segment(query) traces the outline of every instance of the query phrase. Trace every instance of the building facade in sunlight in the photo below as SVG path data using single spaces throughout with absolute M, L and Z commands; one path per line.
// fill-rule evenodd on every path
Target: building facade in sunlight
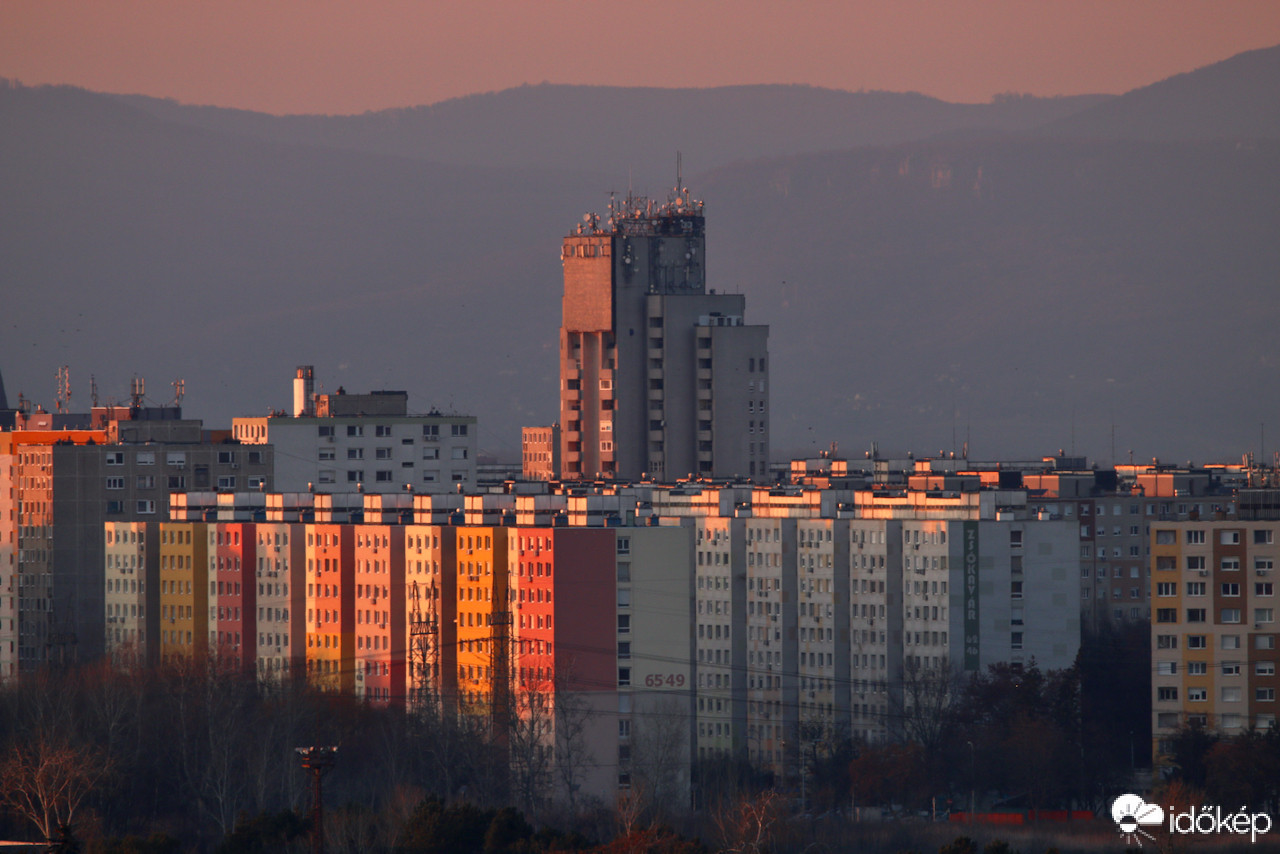
M 769 455 L 768 326 L 745 324 L 745 297 L 707 289 L 703 204 L 678 185 L 664 205 L 630 195 L 623 203 L 612 202 L 605 222 L 591 213 L 562 243 L 564 279 L 563 318 L 560 334 L 560 477 L 567 480 L 602 478 L 672 480 L 689 476 L 762 480 L 767 476 Z

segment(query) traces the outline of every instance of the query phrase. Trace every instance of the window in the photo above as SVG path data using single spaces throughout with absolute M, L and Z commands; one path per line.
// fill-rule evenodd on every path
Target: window
M 392 471 L 388 470 L 379 470 L 375 472 L 375 478 L 376 482 L 387 483 L 392 481 Z
M 629 588 L 618 588 L 617 593 L 617 601 L 618 607 L 630 607 L 631 603 L 631 592 Z
M 1255 663 L 1254 674 L 1261 676 L 1274 676 L 1276 672 L 1276 664 L 1272 661 L 1260 661 Z
M 1223 676 L 1236 676 L 1240 675 L 1240 663 L 1237 661 L 1226 661 L 1222 663 L 1221 672 Z
M 124 511 L 124 502 L 117 500 L 107 501 L 107 508 L 106 510 L 107 514 L 122 514 Z
M 1160 675 L 1167 676 L 1176 675 L 1177 673 L 1178 661 L 1161 661 L 1157 663 L 1157 674 Z
M 1254 561 L 1254 567 L 1258 574 L 1267 574 L 1273 569 L 1273 560 L 1270 558 L 1256 558 Z
M 375 437 L 390 437 L 392 434 L 392 429 L 390 425 L 375 425 Z
M 138 500 L 136 507 L 136 512 L 139 514 L 154 514 L 156 511 L 156 504 L 154 500 Z
M 1275 688 L 1271 687 L 1260 687 L 1255 689 L 1255 700 L 1259 702 L 1273 702 L 1275 699 Z
M 1188 530 L 1186 533 L 1185 542 L 1188 544 L 1205 544 L 1205 532 L 1202 530 Z
M 631 682 L 631 667 L 618 667 L 618 683 L 619 687 L 623 687 L 630 686 Z
M 1236 545 L 1240 543 L 1240 532 L 1236 530 L 1226 530 L 1220 532 L 1220 542 L 1224 545 Z
M 1016 600 L 1023 598 L 1023 581 L 1011 581 L 1011 598 Z
M 248 462 L 251 464 L 259 464 L 263 463 L 263 453 L 260 451 L 248 451 Z
M 1175 542 L 1175 532 L 1172 530 L 1157 530 L 1155 533 L 1155 541 L 1157 545 L 1173 545 Z
M 363 425 L 357 425 L 347 425 L 346 432 L 348 437 L 361 437 L 364 435 L 363 430 Z
M 106 465 L 111 466 L 119 466 L 124 464 L 124 456 L 123 452 L 109 452 L 106 454 L 105 461 Z
M 1011 632 L 1011 649 L 1016 651 L 1023 649 L 1023 640 L 1024 632 Z
M 630 659 L 631 655 L 631 645 L 629 641 L 619 641 L 617 647 L 617 655 L 620 660 Z
M 453 470 L 451 473 L 451 480 L 454 482 L 463 482 L 466 478 L 466 472 L 464 471 Z
M 1254 611 L 1254 622 L 1258 624 L 1273 623 L 1273 608 L 1256 608 Z
M 1240 597 L 1240 587 L 1238 583 L 1223 583 L 1221 586 L 1221 595 L 1224 597 Z
M 1241 610 L 1237 608 L 1223 608 L 1220 613 L 1220 623 L 1229 624 L 1239 623 L 1241 620 Z
M 136 456 L 136 461 L 137 465 L 154 465 L 156 461 L 154 452 L 138 452 Z
M 1200 676 L 1207 675 L 1207 663 L 1203 661 L 1193 661 L 1188 663 L 1187 671 L 1190 676 Z
M 166 465 L 174 467 L 184 467 L 186 462 L 185 453 L 177 452 L 170 452 L 166 454 Z
M 335 449 L 331 446 L 327 446 L 319 449 L 318 458 L 321 461 L 332 461 L 336 459 Z
M 236 486 L 236 477 L 233 475 L 219 475 L 217 479 L 217 488 L 220 490 L 234 490 Z
M 1187 649 L 1207 649 L 1207 639 L 1205 635 L 1187 635 Z
M 439 424 L 425 424 L 423 427 L 423 435 L 424 439 L 433 440 L 438 438 L 439 434 Z
M 334 470 L 320 470 L 318 473 L 318 482 L 322 484 L 332 484 L 336 482 L 336 475 Z
M 105 488 L 109 490 L 123 490 L 125 487 L 125 477 L 107 477 L 105 480 Z
M 218 464 L 232 464 L 236 462 L 236 456 L 234 451 L 218 451 Z
M 1177 701 L 1178 697 L 1178 691 L 1177 687 L 1167 686 L 1162 686 L 1157 688 L 1157 701 Z
M 346 458 L 349 460 L 363 460 L 363 448 L 357 447 L 347 448 L 347 454 Z
M 1159 582 L 1157 585 L 1157 596 L 1164 597 L 1171 597 L 1177 595 L 1177 584 L 1172 582 Z
M 1275 637 L 1272 635 L 1259 635 L 1255 637 L 1255 649 L 1262 650 L 1270 650 L 1275 648 Z
M 628 614 L 621 614 L 617 616 L 617 630 L 619 634 L 629 633 L 631 626 L 631 616 Z
M 363 470 L 349 470 L 347 473 L 347 481 L 353 483 L 363 482 L 364 478 L 364 474 Z
M 1187 608 L 1187 623 L 1202 623 L 1207 621 L 1207 609 L 1201 608 Z
M 390 447 L 381 447 L 375 449 L 375 458 L 379 460 L 390 460 L 392 457 L 392 453 Z
M 322 438 L 332 438 L 335 434 L 334 425 L 320 425 L 318 428 L 318 436 Z
M 468 459 L 468 449 L 464 447 L 455 447 L 451 449 L 451 458 L 455 460 L 464 460 Z
M 439 448 L 428 446 L 423 448 L 422 458 L 425 460 L 439 460 Z
M 1188 582 L 1186 586 L 1187 594 L 1189 596 L 1206 596 L 1207 586 L 1205 582 Z
M 1240 568 L 1240 559 L 1237 557 L 1225 557 L 1221 559 L 1220 568 L 1225 571 L 1238 571 Z
M 1193 702 L 1202 702 L 1207 701 L 1207 688 L 1202 688 L 1192 687 L 1188 689 L 1188 701 Z
M 260 475 L 248 477 L 248 488 L 254 490 L 260 490 L 265 488 L 265 478 Z
M 169 491 L 185 491 L 186 487 L 186 475 L 169 475 L 167 478 L 167 487 Z
M 1186 558 L 1186 569 L 1193 571 L 1204 571 L 1206 568 L 1206 562 L 1204 556 L 1190 556 Z
M 1157 635 L 1157 649 L 1178 649 L 1178 637 L 1175 635 Z
M 1253 540 L 1254 544 L 1273 544 L 1273 531 L 1268 529 L 1265 530 L 1262 529 L 1253 531 Z
M 1229 650 L 1240 649 L 1240 636 L 1236 635 L 1225 635 L 1220 638 L 1220 648 L 1224 650 Z
M 141 475 L 136 477 L 136 489 L 153 489 L 155 486 L 155 477 L 151 475 Z
M 616 542 L 616 550 L 617 554 L 630 554 L 630 538 L 619 536 Z
M 468 435 L 468 424 L 455 424 L 451 426 L 451 435 L 454 437 L 464 437 Z
M 1156 613 L 1156 619 L 1157 623 L 1177 623 L 1177 610 L 1173 608 L 1159 608 Z

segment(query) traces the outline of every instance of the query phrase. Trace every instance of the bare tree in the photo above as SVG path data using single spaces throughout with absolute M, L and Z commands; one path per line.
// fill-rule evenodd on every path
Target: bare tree
M 687 802 L 688 788 L 689 747 L 688 718 L 677 699 L 672 697 L 656 701 L 633 725 L 631 760 L 633 784 L 648 797 L 650 810 L 657 816 L 666 816 L 677 810 Z
M 0 799 L 36 826 L 45 841 L 49 842 L 70 832 L 78 809 L 109 769 L 108 761 L 102 751 L 42 733 L 31 743 L 12 746 L 10 755 L 0 765 Z
M 938 667 L 928 667 L 913 658 L 904 664 L 901 694 L 891 694 L 890 713 L 898 726 L 900 738 L 920 745 L 931 754 L 939 749 L 945 740 L 949 718 L 948 710 L 959 695 L 960 685 L 947 660 L 943 659 Z
M 784 807 L 783 796 L 774 790 L 768 790 L 751 797 L 743 797 L 735 803 L 723 807 L 716 812 L 714 817 L 721 843 L 721 851 L 733 854 L 763 854 L 773 850 L 776 832 L 782 820 Z

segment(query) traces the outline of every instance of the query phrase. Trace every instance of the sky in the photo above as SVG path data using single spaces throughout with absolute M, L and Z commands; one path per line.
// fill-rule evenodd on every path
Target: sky
M 1250 50 L 1280 44 L 1280 1 L 1271 0 L 848 0 L 844 2 L 779 2 L 775 0 L 649 0 L 643 3 L 576 3 L 559 0 L 516 0 L 339 2 L 328 0 L 0 0 L 0 75 L 27 84 L 69 84 L 103 92 L 141 94 L 265 112 L 346 114 L 431 103 L 466 95 L 540 83 L 676 87 L 792 82 L 848 90 L 916 91 L 950 101 L 985 102 L 997 93 L 1018 92 L 1044 96 L 1122 92 Z

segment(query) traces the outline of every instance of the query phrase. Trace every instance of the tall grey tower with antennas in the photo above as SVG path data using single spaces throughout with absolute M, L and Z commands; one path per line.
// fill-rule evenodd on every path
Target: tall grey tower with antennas
M 562 242 L 564 285 L 560 338 L 560 477 L 567 480 L 599 478 L 673 480 L 687 476 L 767 480 L 769 452 L 768 326 L 745 324 L 745 297 L 707 290 L 704 205 L 679 183 L 662 204 L 630 193 L 623 202 L 611 199 L 606 220 L 590 213 Z

